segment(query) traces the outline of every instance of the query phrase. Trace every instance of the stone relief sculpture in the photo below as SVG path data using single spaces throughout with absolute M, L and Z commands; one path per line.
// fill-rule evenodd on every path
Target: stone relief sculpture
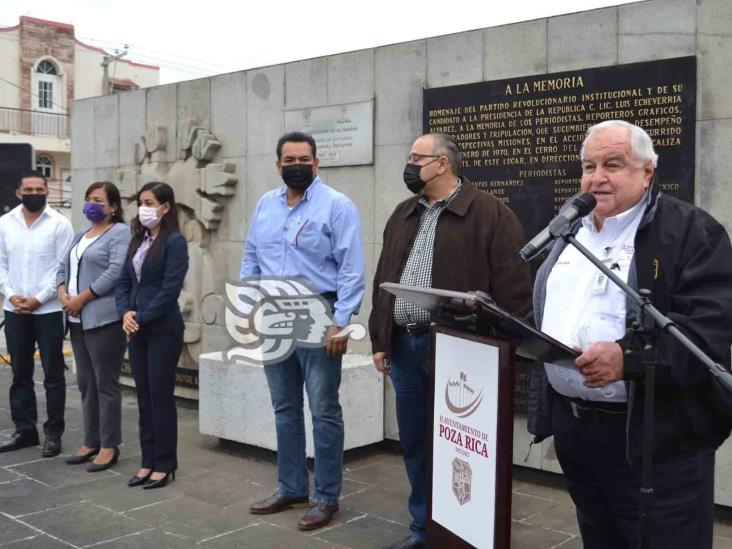
M 184 347 L 180 367 L 197 369 L 198 356 L 201 352 L 203 325 L 214 325 L 223 311 L 222 282 L 218 277 L 210 247 L 212 234 L 219 226 L 229 197 L 235 194 L 238 181 L 235 163 L 214 163 L 222 143 L 208 130 L 197 125 L 193 119 L 188 119 L 180 129 L 177 141 L 177 159 L 173 162 L 168 161 L 169 136 L 166 126 L 151 126 L 135 145 L 135 167 L 118 170 L 118 181 L 122 198 L 126 200 L 126 213 L 129 219 L 137 213 L 134 200 L 139 189 L 146 182 L 155 180 L 165 182 L 173 187 L 178 205 L 181 231 L 188 241 L 190 266 L 179 301 L 185 322 Z

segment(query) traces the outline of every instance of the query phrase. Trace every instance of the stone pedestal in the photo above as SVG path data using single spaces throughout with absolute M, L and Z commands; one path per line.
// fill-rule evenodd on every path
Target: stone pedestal
M 225 360 L 221 352 L 199 355 L 199 428 L 201 433 L 272 450 L 277 450 L 273 411 L 263 366 L 253 366 Z M 375 369 L 370 357 L 363 355 L 348 354 L 344 355 L 340 396 L 345 428 L 345 446 L 346 450 L 382 441 L 384 437 L 384 394 L 383 377 Z M 304 408 L 305 412 L 306 452 L 309 457 L 313 457 L 312 423 L 306 394 Z

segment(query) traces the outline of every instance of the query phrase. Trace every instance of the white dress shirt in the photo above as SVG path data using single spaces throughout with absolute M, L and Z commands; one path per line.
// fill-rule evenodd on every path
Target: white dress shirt
M 32 314 L 44 314 L 61 311 L 61 306 L 57 298 L 56 275 L 60 262 L 65 260 L 66 253 L 73 240 L 74 234 L 70 221 L 48 205 L 29 228 L 23 214 L 23 206 L 19 205 L 0 218 L 0 290 L 5 295 L 4 310 L 13 312 L 14 308 L 8 299 L 14 295 L 36 298 L 42 305 Z
M 626 334 L 626 297 L 622 290 L 606 277 L 571 245 L 567 245 L 558 258 L 547 280 L 546 298 L 541 330 L 568 346 L 588 350 L 594 343 L 602 341 L 616 341 Z M 591 214 L 582 219 L 582 225 L 576 236 L 577 240 L 615 272 L 623 281 L 627 282 L 629 268 L 634 254 L 634 239 L 648 201 L 644 198 L 632 208 L 618 215 L 606 219 L 601 230 L 597 232 Z M 583 385 L 585 378 L 578 369 L 545 364 L 548 379 L 555 390 L 564 396 L 594 401 L 627 402 L 627 395 L 624 382 L 620 380 L 602 388 L 589 388 Z

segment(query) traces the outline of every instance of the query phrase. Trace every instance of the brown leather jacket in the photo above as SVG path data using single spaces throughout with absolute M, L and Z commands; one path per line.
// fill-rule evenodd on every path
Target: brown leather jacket
M 493 196 L 478 190 L 468 181 L 463 178 L 463 187 L 439 218 L 435 237 L 431 287 L 456 291 L 472 291 L 481 290 L 491 295 L 498 305 L 513 314 L 523 316 L 531 309 L 531 276 L 529 266 L 520 260 L 518 253 L 525 242 L 522 228 L 515 214 L 506 206 Z M 419 212 L 418 197 L 414 196 L 398 204 L 384 228 L 382 251 L 374 278 L 373 306 L 369 321 L 369 328 L 373 352 L 385 352 L 389 357 L 392 337 L 394 296 L 379 289 L 381 282 L 399 282 L 419 227 Z

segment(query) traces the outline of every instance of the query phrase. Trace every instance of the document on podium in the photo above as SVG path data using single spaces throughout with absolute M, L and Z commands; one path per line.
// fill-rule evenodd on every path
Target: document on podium
M 502 309 L 484 292 L 463 292 L 411 286 L 394 283 L 382 283 L 379 288 L 437 315 L 447 312 L 453 313 L 474 314 L 495 329 L 498 334 L 516 342 L 516 354 L 521 358 L 554 364 L 575 369 L 574 359 L 580 354 L 571 348 Z

